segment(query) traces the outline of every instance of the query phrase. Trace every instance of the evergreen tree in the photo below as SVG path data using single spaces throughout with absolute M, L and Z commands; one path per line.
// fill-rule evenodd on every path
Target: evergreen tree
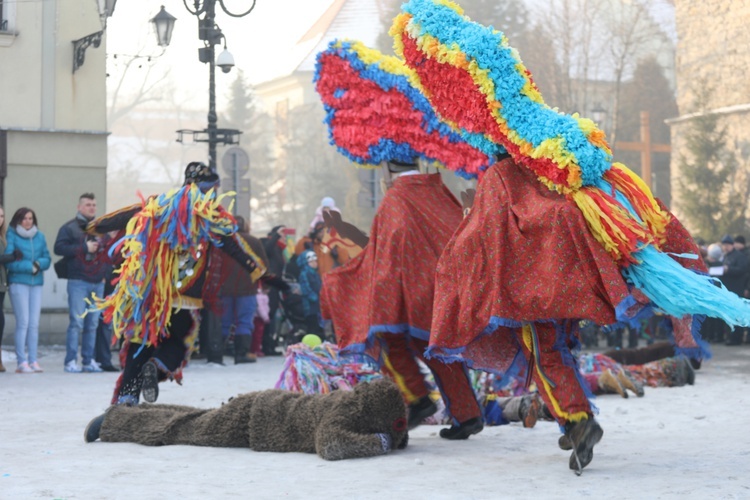
M 747 182 L 738 183 L 738 161 L 734 152 L 729 150 L 727 143 L 728 138 L 726 128 L 720 125 L 718 116 L 707 114 L 692 119 L 685 135 L 687 155 L 681 155 L 679 184 L 681 190 L 679 207 L 694 232 L 709 241 L 716 241 L 724 234 L 736 234 L 745 228 L 748 187 Z M 707 110 L 711 91 L 705 83 L 700 83 L 696 95 L 695 104 L 697 110 Z

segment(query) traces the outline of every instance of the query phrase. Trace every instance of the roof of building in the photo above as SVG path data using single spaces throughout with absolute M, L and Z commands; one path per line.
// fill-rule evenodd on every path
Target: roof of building
M 317 53 L 326 49 L 331 40 L 345 38 L 356 39 L 371 47 L 375 46 L 379 35 L 384 28 L 381 23 L 381 9 L 379 0 L 335 0 L 324 13 L 300 39 L 298 45 L 309 44 L 313 46 L 294 71 L 314 71 Z

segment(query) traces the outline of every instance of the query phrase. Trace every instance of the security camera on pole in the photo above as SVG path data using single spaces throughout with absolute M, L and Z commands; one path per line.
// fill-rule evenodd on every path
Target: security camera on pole
M 182 129 L 177 131 L 178 135 L 177 142 L 184 142 L 184 135 L 190 135 L 193 142 L 207 142 L 209 147 L 209 154 L 208 163 L 211 168 L 216 169 L 217 165 L 217 144 L 232 145 L 239 144 L 239 136 L 243 131 L 232 129 L 217 128 L 215 80 L 215 71 L 217 66 L 225 73 L 229 73 L 235 64 L 233 56 L 227 49 L 226 38 L 215 21 L 216 7 L 217 3 L 227 15 L 237 18 L 244 17 L 254 9 L 256 1 L 253 0 L 248 10 L 240 14 L 231 13 L 224 4 L 224 0 L 194 0 L 192 10 L 187 0 L 183 2 L 189 13 L 199 18 L 199 39 L 204 42 L 204 47 L 199 49 L 199 61 L 209 65 L 209 100 L 208 123 L 207 128 L 203 130 L 194 130 Z M 160 34 L 166 31 L 165 23 L 172 22 L 167 31 L 171 32 L 175 18 L 167 13 L 162 5 L 160 13 L 152 20 L 155 24 L 160 46 L 165 46 L 169 44 L 169 40 L 163 40 Z M 216 57 L 215 46 L 223 43 L 223 51 Z

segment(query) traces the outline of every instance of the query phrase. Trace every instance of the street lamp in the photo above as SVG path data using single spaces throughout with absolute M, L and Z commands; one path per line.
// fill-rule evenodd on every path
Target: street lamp
M 208 123 L 207 128 L 203 130 L 194 130 L 182 129 L 177 131 L 178 135 L 177 142 L 184 142 L 184 136 L 190 136 L 193 142 L 207 142 L 209 149 L 209 167 L 216 169 L 216 149 L 218 144 L 230 145 L 239 143 L 239 136 L 242 132 L 235 129 L 222 129 L 217 127 L 215 80 L 215 70 L 217 65 L 225 73 L 229 73 L 235 65 L 233 55 L 226 49 L 226 38 L 215 21 L 216 7 L 217 3 L 226 14 L 232 17 L 239 18 L 246 16 L 254 9 L 256 1 L 253 0 L 248 10 L 239 14 L 231 13 L 224 4 L 224 0 L 193 0 L 193 6 L 191 10 L 187 0 L 182 0 L 189 13 L 197 17 L 199 26 L 198 38 L 204 42 L 204 47 L 199 49 L 199 61 L 209 64 L 209 107 L 207 119 Z M 157 22 L 157 18 L 163 13 L 172 19 L 172 24 L 164 28 L 165 34 L 165 46 L 169 44 L 169 38 L 174 21 L 174 17 L 168 14 L 162 6 L 161 12 L 153 20 L 157 27 L 160 46 L 162 41 Z M 223 42 L 224 50 L 216 57 L 215 46 Z
M 165 47 L 170 44 L 172 33 L 176 19 L 176 18 L 168 13 L 162 4 L 159 13 L 150 20 L 154 24 L 157 38 L 157 42 L 160 47 Z

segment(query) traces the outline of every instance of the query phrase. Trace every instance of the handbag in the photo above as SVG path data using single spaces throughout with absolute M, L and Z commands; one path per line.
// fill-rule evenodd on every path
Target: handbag
M 63 258 L 54 263 L 54 269 L 56 274 L 59 279 L 68 279 L 69 273 L 68 265 L 69 263 L 69 258 L 63 256 Z

